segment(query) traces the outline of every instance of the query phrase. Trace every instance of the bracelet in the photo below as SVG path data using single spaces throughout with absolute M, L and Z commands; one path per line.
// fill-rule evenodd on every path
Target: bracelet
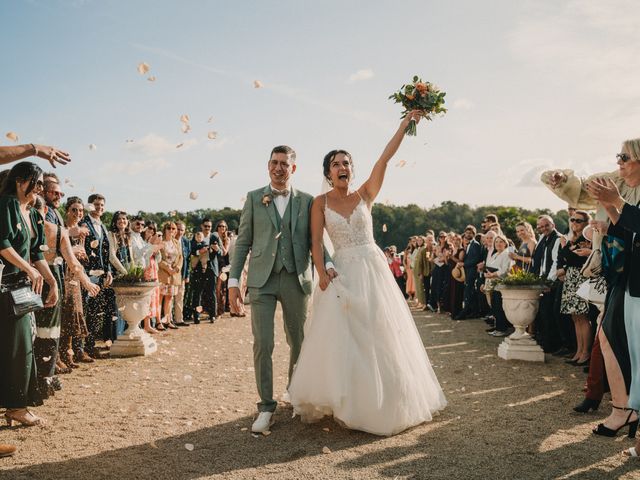
M 38 154 L 38 150 L 36 146 L 34 145 L 36 144 L 31 143 L 31 147 L 33 148 L 34 152 L 32 155 L 33 156 L 37 156 Z

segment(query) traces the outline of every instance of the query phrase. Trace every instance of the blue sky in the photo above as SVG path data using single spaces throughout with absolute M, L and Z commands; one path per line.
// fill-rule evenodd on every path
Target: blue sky
M 420 125 L 417 137 L 406 139 L 391 166 L 404 159 L 406 166 L 390 168 L 378 201 L 401 205 L 413 203 L 426 207 L 448 200 L 480 205 L 494 203 L 558 209 L 564 206 L 536 182 L 541 170 L 555 165 L 585 173 L 613 169 L 622 140 L 640 136 L 640 37 L 637 33 L 640 3 L 628 0 L 594 1 L 343 1 L 202 1 L 17 0 L 0 2 L 3 73 L 0 79 L 0 144 L 12 143 L 3 134 L 16 131 L 22 141 L 57 145 L 70 151 L 75 161 L 57 172 L 72 183 L 65 186 L 67 193 L 86 197 L 93 189 L 107 195 L 108 209 L 167 211 L 241 206 L 245 192 L 267 183 L 266 160 L 273 145 L 288 143 L 299 153 L 294 185 L 313 194 L 320 190 L 322 156 L 335 147 L 353 152 L 357 185 L 364 179 L 397 125 L 401 109 L 386 98 L 416 73 L 447 91 L 448 116 Z M 182 133 L 180 115 L 189 114 L 191 131 Z M 140 61 L 152 68 L 145 77 L 136 72 Z M 254 79 L 261 81 L 264 88 L 253 88 Z M 207 139 L 210 131 L 217 132 L 216 140 Z

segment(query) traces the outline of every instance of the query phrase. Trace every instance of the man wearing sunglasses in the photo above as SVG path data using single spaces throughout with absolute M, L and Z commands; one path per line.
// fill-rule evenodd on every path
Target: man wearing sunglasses
M 217 232 L 212 232 L 213 224 L 212 220 L 208 218 L 203 218 L 201 225 L 201 230 L 204 236 L 203 243 L 197 243 L 194 237 L 191 243 L 191 256 L 209 254 L 205 263 L 198 262 L 191 272 L 192 294 L 193 306 L 192 304 L 194 323 L 200 324 L 200 312 L 205 311 L 208 313 L 210 322 L 213 323 L 216 319 L 217 309 L 216 286 L 219 273 L 218 259 L 222 254 L 220 246 L 222 242 Z

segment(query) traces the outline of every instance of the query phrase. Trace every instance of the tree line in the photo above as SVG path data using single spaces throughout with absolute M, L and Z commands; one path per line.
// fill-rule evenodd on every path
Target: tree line
M 399 251 L 405 248 L 410 235 L 423 235 L 430 229 L 437 233 L 441 231 L 461 233 L 468 224 L 479 227 L 485 215 L 492 213 L 497 215 L 504 233 L 510 238 L 517 241 L 515 233 L 515 225 L 521 221 L 527 221 L 535 228 L 537 217 L 543 214 L 550 215 L 554 220 L 559 231 L 564 232 L 568 230 L 568 214 L 566 210 L 555 212 L 545 209 L 528 210 L 519 207 L 490 205 L 476 207 L 451 201 L 446 201 L 437 206 L 425 208 L 412 204 L 402 206 L 374 204 L 372 211 L 374 235 L 377 244 L 381 247 L 396 245 Z M 156 222 L 161 229 L 163 222 L 181 220 L 185 222 L 188 231 L 193 231 L 199 228 L 203 218 L 210 218 L 214 223 L 220 220 L 226 220 L 230 230 L 237 230 L 240 220 L 241 210 L 227 207 L 221 209 L 201 209 L 185 212 L 138 212 L 144 219 Z M 111 217 L 109 212 L 103 220 L 109 226 Z

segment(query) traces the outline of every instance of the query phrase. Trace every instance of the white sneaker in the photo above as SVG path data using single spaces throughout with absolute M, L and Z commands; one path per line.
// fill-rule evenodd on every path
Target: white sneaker
M 270 426 L 276 421 L 272 418 L 273 416 L 273 412 L 260 412 L 257 418 L 252 425 L 251 431 L 254 433 L 261 433 L 269 431 Z

